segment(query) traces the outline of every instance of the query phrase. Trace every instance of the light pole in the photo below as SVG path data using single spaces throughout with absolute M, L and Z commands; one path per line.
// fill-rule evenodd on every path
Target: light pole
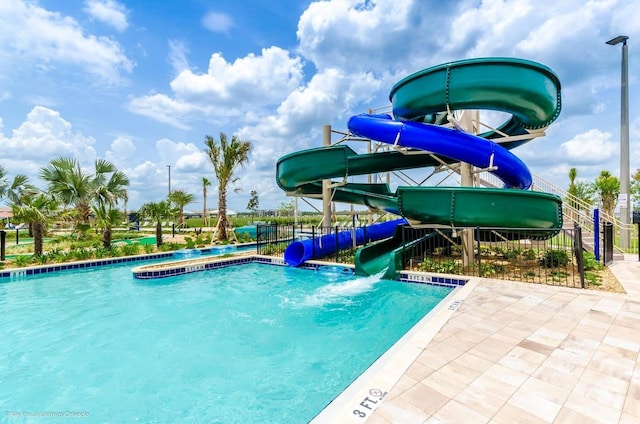
M 168 169 L 168 193 L 170 196 L 171 192 L 171 165 L 166 165 L 166 166 Z
M 624 249 L 629 248 L 630 236 L 629 226 L 630 222 L 630 177 L 629 154 L 629 122 L 628 89 L 628 49 L 627 44 L 628 36 L 620 35 L 606 42 L 609 45 L 616 45 L 622 43 L 621 80 L 621 99 L 620 152 L 620 218 L 622 225 L 620 229 L 620 247 Z

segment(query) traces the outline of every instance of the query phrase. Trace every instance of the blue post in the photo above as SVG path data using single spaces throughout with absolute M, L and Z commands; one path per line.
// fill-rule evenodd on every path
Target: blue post
M 593 216 L 594 226 L 593 230 L 594 232 L 594 253 L 596 261 L 600 261 L 600 240 L 599 217 L 599 209 L 595 207 Z

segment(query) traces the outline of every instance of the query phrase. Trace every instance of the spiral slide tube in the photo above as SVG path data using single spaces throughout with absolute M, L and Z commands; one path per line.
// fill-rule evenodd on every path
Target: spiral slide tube
M 352 230 L 342 231 L 335 234 L 329 234 L 317 238 L 298 241 L 295 241 L 288 246 L 284 253 L 284 259 L 287 264 L 291 266 L 298 266 L 308 260 L 315 258 L 324 257 L 333 254 L 338 250 L 350 248 L 354 245 L 354 236 L 355 238 L 355 245 L 359 246 L 370 242 L 388 238 L 392 236 L 396 227 L 407 222 L 403 218 L 398 220 L 390 221 Z

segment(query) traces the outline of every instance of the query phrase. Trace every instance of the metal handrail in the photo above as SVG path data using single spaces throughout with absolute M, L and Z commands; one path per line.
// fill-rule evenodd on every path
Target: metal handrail
M 573 195 L 566 190 L 552 183 L 537 175 L 533 175 L 533 179 L 532 190 L 545 192 L 557 195 L 563 199 L 563 215 L 571 221 L 566 224 L 572 225 L 576 222 L 588 231 L 592 231 L 595 227 L 593 217 L 593 212 L 595 206 Z M 634 235 L 637 230 L 636 226 L 632 224 L 625 224 L 613 216 L 600 209 L 600 223 L 607 222 L 612 222 L 615 232 L 619 233 L 621 229 L 627 230 Z M 500 187 L 504 183 L 494 175 L 485 171 L 478 174 L 479 184 L 486 186 Z M 620 252 L 625 252 L 618 244 L 614 244 L 614 248 Z M 585 210 L 589 213 L 584 214 Z

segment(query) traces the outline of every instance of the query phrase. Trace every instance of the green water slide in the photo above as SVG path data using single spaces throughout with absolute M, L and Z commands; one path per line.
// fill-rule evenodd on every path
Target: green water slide
M 403 252 L 417 244 L 440 235 L 436 232 L 432 232 L 422 236 L 418 237 L 413 240 L 405 240 L 402 234 L 402 226 L 398 226 L 392 237 L 363 247 L 357 250 L 355 257 L 355 266 L 358 274 L 365 275 L 374 275 L 379 273 L 385 271 L 383 278 L 395 279 L 398 272 L 402 270 L 403 262 Z
M 459 227 L 483 227 L 551 229 L 559 230 L 562 226 L 561 199 L 555 195 L 527 190 L 531 184 L 531 175 L 527 167 L 509 150 L 530 140 L 529 131 L 545 128 L 557 118 L 561 110 L 560 83 L 555 73 L 545 66 L 526 60 L 507 58 L 487 58 L 457 61 L 429 68 L 406 77 L 393 86 L 390 95 L 394 116 L 360 115 L 352 117 L 347 126 L 354 135 L 405 148 L 409 151 L 423 151 L 431 154 L 413 155 L 397 151 L 366 154 L 358 154 L 348 146 L 338 145 L 295 152 L 282 157 L 277 163 L 276 182 L 285 191 L 305 196 L 321 196 L 321 180 L 330 179 L 335 183 L 346 182 L 349 176 L 432 166 L 461 161 L 489 170 L 505 182 L 505 189 L 460 187 L 400 187 L 393 193 L 387 184 L 363 184 L 345 183 L 334 188 L 333 201 L 363 205 L 397 214 L 414 222 Z M 495 129 L 477 136 L 436 124 L 445 122 L 448 111 L 481 109 L 508 112 L 512 117 Z M 491 140 L 507 136 L 506 142 L 498 144 Z M 541 231 L 540 236 L 553 234 L 548 231 Z

